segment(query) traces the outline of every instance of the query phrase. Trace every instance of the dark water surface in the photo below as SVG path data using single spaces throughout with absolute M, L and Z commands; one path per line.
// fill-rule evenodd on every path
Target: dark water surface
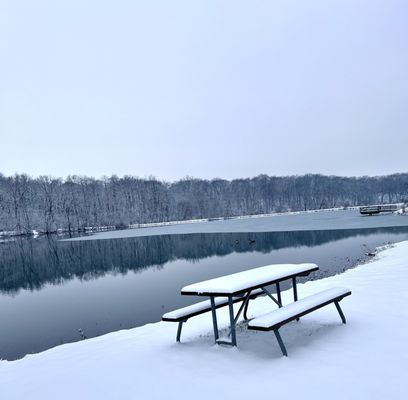
M 180 295 L 180 289 L 184 285 L 202 280 L 269 264 L 311 262 L 318 264 L 321 270 L 307 278 L 314 279 L 335 274 L 353 266 L 366 258 L 365 253 L 379 245 L 408 239 L 408 227 L 390 228 L 261 233 L 234 233 L 170 235 L 91 241 L 61 242 L 56 237 L 26 238 L 0 242 L 0 359 L 14 359 L 52 347 L 56 345 L 160 320 L 162 314 L 168 310 L 196 302 L 196 298 Z

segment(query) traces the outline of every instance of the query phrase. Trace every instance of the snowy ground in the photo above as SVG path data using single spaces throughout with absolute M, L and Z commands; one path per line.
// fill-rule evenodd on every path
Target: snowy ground
M 0 391 L 2 399 L 185 399 L 242 399 L 268 397 L 281 399 L 407 399 L 408 331 L 408 242 L 402 242 L 380 253 L 374 261 L 336 276 L 299 285 L 300 297 L 334 286 L 348 286 L 354 293 L 342 301 L 342 306 L 349 323 L 343 326 L 333 304 L 328 306 L 282 328 L 281 332 L 289 353 L 289 358 L 283 358 L 272 333 L 248 331 L 242 323 L 238 331 L 238 348 L 227 348 L 213 345 L 210 315 L 197 316 L 186 324 L 181 344 L 175 343 L 176 324 L 160 322 L 131 330 L 113 333 L 97 338 L 62 346 L 12 362 L 0 362 Z M 258 298 L 250 308 L 250 314 L 259 315 L 272 307 L 269 299 Z M 227 313 L 221 312 L 220 318 L 223 328 L 227 323 Z M 286 302 L 292 293 L 285 292 Z
M 358 210 L 338 210 L 334 211 L 326 211 L 295 213 L 279 214 L 271 216 L 261 216 L 249 218 L 241 218 L 219 221 L 210 221 L 146 228 L 101 232 L 89 236 L 71 239 L 68 240 L 89 240 L 149 236 L 169 234 L 210 233 L 243 232 L 268 232 L 291 231 L 325 230 L 342 229 L 379 228 L 383 227 L 408 226 L 408 219 L 403 216 L 394 214 L 384 214 L 369 216 L 361 216 Z

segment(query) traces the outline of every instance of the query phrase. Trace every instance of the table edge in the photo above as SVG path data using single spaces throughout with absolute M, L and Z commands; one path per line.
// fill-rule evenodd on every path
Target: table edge
M 319 270 L 318 266 L 310 269 L 302 272 L 284 276 L 284 277 L 270 281 L 264 282 L 264 283 L 252 286 L 233 292 L 203 292 L 185 291 L 181 290 L 181 295 L 188 295 L 203 296 L 212 297 L 210 296 L 219 297 L 225 297 L 232 296 L 240 294 L 266 286 L 278 283 L 288 279 L 293 278 L 299 276 L 308 276 L 312 272 Z

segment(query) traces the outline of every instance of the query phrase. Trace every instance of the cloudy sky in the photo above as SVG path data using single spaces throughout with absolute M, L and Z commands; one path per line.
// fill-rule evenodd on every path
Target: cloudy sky
M 408 4 L 405 0 L 240 1 L 153 1 L 120 0 L 110 1 L 38 1 L 0 0 L 0 172 L 7 175 L 19 172 L 60 176 L 83 174 L 97 176 L 114 174 L 153 175 L 170 181 L 185 176 L 235 178 L 261 174 L 282 175 L 312 173 L 347 175 L 376 175 L 408 171 Z

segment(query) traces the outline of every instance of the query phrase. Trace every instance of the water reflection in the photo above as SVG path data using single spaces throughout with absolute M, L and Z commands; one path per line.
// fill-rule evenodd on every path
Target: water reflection
M 33 239 L 22 238 L 0 244 L 0 293 L 15 295 L 20 289 L 39 290 L 47 283 L 58 285 L 76 277 L 82 280 L 92 280 L 109 273 L 125 274 L 129 271 L 139 271 L 153 266 L 159 268 L 170 261 L 178 260 L 197 261 L 214 256 L 222 256 L 234 253 L 245 253 L 252 252 L 269 253 L 274 250 L 304 246 L 313 247 L 351 237 L 385 233 L 390 234 L 402 234 L 408 232 L 408 227 L 321 231 L 257 233 L 203 234 L 171 235 L 106 240 L 63 242 L 52 236 Z

